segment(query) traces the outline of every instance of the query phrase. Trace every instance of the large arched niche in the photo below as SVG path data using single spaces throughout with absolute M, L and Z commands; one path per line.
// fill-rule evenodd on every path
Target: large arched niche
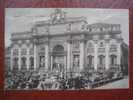
M 59 44 L 58 44 L 54 46 L 52 52 L 53 61 L 52 70 L 58 71 L 59 72 L 63 72 L 65 68 L 65 66 L 66 60 L 65 62 L 66 54 L 64 48 L 64 46 Z
M 64 52 L 64 46 L 63 46 L 59 44 L 55 46 L 54 45 L 53 52 Z
M 49 47 L 50 45 L 50 52 L 54 52 L 52 51 L 58 46 L 62 46 L 64 49 L 65 52 L 67 49 L 67 43 L 63 41 L 51 41 Z

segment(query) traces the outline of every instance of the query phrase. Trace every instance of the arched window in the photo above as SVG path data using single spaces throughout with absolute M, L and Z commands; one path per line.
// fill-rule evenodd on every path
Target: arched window
M 14 58 L 13 61 L 13 69 L 16 70 L 18 69 L 18 58 Z
M 26 69 L 26 57 L 22 57 L 21 60 L 21 67 L 22 69 Z
M 99 55 L 98 58 L 99 58 L 98 61 L 99 59 L 98 66 L 98 70 L 99 70 L 103 69 L 101 70 L 105 69 L 105 56 L 103 55 Z
M 34 53 L 34 51 L 32 47 L 29 52 L 30 55 L 33 55 Z
M 32 57 L 30 57 L 30 68 L 28 69 L 34 69 L 34 58 Z
M 110 55 L 110 64 L 111 66 L 115 66 L 117 63 L 117 56 L 115 55 Z
M 103 55 L 99 55 L 99 65 L 105 65 L 105 56 Z
M 73 66 L 75 67 L 79 67 L 79 55 L 73 55 Z
M 25 48 L 21 50 L 21 55 L 26 55 L 27 54 L 27 50 Z
M 45 56 L 40 56 L 40 62 L 39 65 L 40 63 L 40 67 L 45 67 Z
M 16 56 L 18 56 L 18 49 L 14 49 L 13 51 L 13 55 Z
M 90 67 L 93 67 L 94 63 L 94 56 L 90 55 L 88 56 L 87 57 L 88 66 Z

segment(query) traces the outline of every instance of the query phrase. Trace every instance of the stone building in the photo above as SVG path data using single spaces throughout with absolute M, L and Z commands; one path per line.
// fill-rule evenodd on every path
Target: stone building
M 116 69 L 121 70 L 121 61 L 122 53 L 121 46 L 124 42 L 121 36 L 121 26 L 118 24 L 99 23 L 89 24 L 87 23 L 87 19 L 84 17 L 70 17 L 66 16 L 66 12 L 65 12 L 60 9 L 55 9 L 55 12 L 50 15 L 50 19 L 49 19 L 45 21 L 39 21 L 35 22 L 30 32 L 12 33 L 11 38 L 12 43 L 11 48 L 11 62 L 10 60 L 11 65 L 11 69 L 22 70 L 40 70 L 58 72 L 80 72 L 86 68 L 96 70 L 107 70 L 111 68 L 115 68 Z

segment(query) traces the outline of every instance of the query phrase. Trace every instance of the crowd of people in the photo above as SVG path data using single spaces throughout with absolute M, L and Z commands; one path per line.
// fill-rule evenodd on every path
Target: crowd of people
M 79 76 L 78 76 L 74 78 L 69 78 L 67 79 L 63 77 L 61 77 L 57 75 L 53 75 L 43 74 L 39 75 L 37 72 L 31 71 L 9 71 L 5 73 L 5 88 L 8 89 L 23 89 L 27 90 L 31 89 L 44 90 L 54 90 L 59 89 L 57 90 L 70 89 L 83 89 L 85 86 L 85 79 L 83 77 Z
M 73 76 L 69 77 L 66 78 L 66 76 L 60 77 L 63 75 L 55 75 L 50 73 L 39 74 L 39 72 L 35 71 L 7 71 L 5 74 L 5 89 L 10 89 L 30 90 L 30 89 L 33 90 L 64 90 L 69 89 L 73 90 L 78 89 L 88 89 L 93 88 L 92 85 L 92 83 L 102 81 L 100 80 L 106 79 L 106 80 L 110 78 L 110 79 L 115 75 L 111 73 L 104 74 L 106 75 L 95 73 L 97 74 L 88 75 L 90 76 L 85 75 L 85 76 L 80 74 L 76 76 L 72 77 Z

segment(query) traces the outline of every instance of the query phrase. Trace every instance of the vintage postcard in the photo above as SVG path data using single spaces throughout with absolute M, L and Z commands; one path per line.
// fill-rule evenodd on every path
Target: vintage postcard
M 128 61 L 129 39 L 129 13 L 128 9 L 113 9 L 79 8 L 6 8 L 5 11 L 5 84 L 4 86 L 6 90 L 80 90 L 103 89 L 122 89 L 129 88 L 129 72 Z

